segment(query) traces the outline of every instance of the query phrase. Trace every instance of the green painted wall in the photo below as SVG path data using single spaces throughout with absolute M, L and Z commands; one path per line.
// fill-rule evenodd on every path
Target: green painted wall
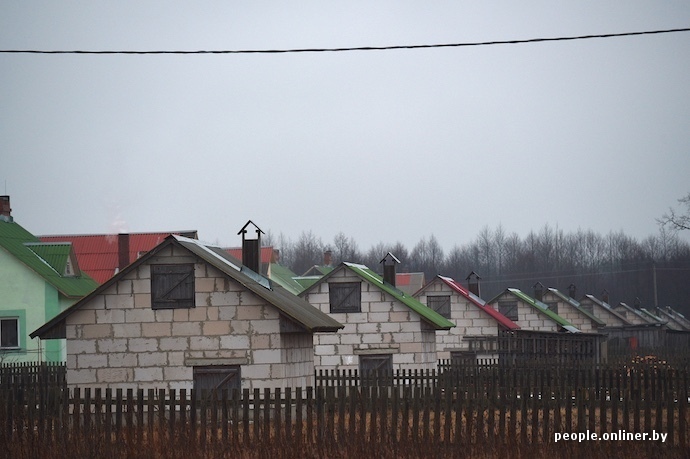
M 61 307 L 66 307 L 62 302 L 74 303 L 74 300 L 60 299 L 60 295 L 55 288 L 5 250 L 0 247 L 0 317 L 18 317 L 20 321 L 20 350 L 0 350 L 0 362 L 11 362 L 64 361 L 64 340 L 47 340 L 31 339 L 27 336 L 61 311 Z

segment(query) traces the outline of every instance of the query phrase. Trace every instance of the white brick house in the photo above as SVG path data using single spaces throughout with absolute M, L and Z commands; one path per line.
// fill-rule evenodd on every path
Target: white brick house
M 314 333 L 315 370 L 368 370 L 431 369 L 436 367 L 436 331 L 452 329 L 454 324 L 421 303 L 413 297 L 398 290 L 393 282 L 389 282 L 364 265 L 344 262 L 299 295 L 343 325 L 344 329 L 335 334 Z M 391 274 L 387 279 L 395 279 L 394 268 Z
M 549 309 L 547 305 L 540 301 L 536 300 L 518 289 L 513 288 L 509 288 L 487 302 L 499 312 L 520 326 L 522 330 L 545 331 L 553 332 L 562 331 L 576 333 L 581 332 L 578 328 Z
M 572 295 L 567 295 L 554 288 L 548 288 L 539 295 L 535 290 L 535 299 L 539 299 L 553 311 L 579 329 L 583 332 L 595 332 L 599 329 L 606 326 L 605 322 L 581 307 L 579 302 L 572 297 L 574 293 L 574 285 L 571 288 Z
M 437 355 L 439 359 L 460 359 L 469 354 L 473 358 L 497 358 L 497 347 L 499 331 L 504 330 L 516 330 L 520 328 L 517 324 L 501 314 L 490 306 L 483 300 L 453 279 L 439 275 L 414 294 L 418 300 L 454 323 L 455 327 L 446 331 L 437 331 L 436 336 Z
M 591 313 L 606 324 L 606 327 L 619 327 L 633 325 L 627 318 L 616 311 L 608 304 L 608 298 L 605 296 L 603 300 L 597 298 L 590 294 L 585 294 L 579 301 L 581 308 Z
M 305 387 L 313 384 L 314 367 L 313 332 L 336 332 L 342 325 L 303 300 L 247 268 L 220 248 L 208 246 L 180 236 L 170 236 L 159 245 L 125 268 L 89 295 L 31 334 L 43 339 L 65 337 L 67 341 L 67 381 L 69 386 L 149 389 L 189 389 L 237 387 L 250 389 L 269 387 Z

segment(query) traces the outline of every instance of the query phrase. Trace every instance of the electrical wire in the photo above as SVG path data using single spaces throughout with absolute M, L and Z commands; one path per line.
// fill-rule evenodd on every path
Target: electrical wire
M 690 28 L 672 29 L 632 32 L 571 36 L 563 37 L 541 38 L 454 43 L 418 45 L 369 46 L 359 47 L 317 48 L 277 49 L 216 50 L 143 50 L 139 51 L 133 50 L 49 50 L 27 49 L 0 49 L 0 53 L 7 54 L 124 54 L 133 55 L 166 54 L 190 55 L 195 54 L 275 54 L 362 51 L 379 51 L 441 48 L 521 44 L 547 42 L 582 40 L 589 39 L 623 37 L 684 32 L 689 32 Z

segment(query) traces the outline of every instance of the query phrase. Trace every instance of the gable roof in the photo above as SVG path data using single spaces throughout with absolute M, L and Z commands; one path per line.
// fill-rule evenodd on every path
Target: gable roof
M 128 237 L 128 264 L 138 259 L 143 253 L 147 252 L 159 244 L 170 234 L 177 234 L 192 238 L 197 238 L 197 231 L 176 231 L 172 232 L 155 232 L 111 234 L 56 235 L 46 235 L 37 237 L 43 242 L 71 242 L 78 260 L 80 268 L 100 284 L 111 278 L 119 268 L 125 268 L 119 266 L 119 247 L 120 237 Z
M 488 314 L 500 324 L 507 329 L 512 330 L 520 329 L 520 326 L 489 305 L 482 299 L 471 292 L 464 287 L 458 282 L 452 278 L 439 275 L 437 277 L 457 293 L 467 299 L 481 310 Z
M 606 323 L 581 307 L 579 302 L 569 296 L 564 294 L 555 288 L 548 288 L 547 290 L 551 292 L 563 300 L 571 305 L 577 310 L 586 316 L 598 325 L 602 326 L 606 326 Z
M 151 250 L 100 286 L 90 294 L 32 333 L 31 337 L 48 335 L 53 328 L 64 322 L 65 318 L 80 307 L 107 289 L 112 285 L 162 250 L 171 245 L 175 245 L 184 248 L 236 281 L 255 294 L 274 306 L 285 316 L 304 327 L 308 332 L 333 332 L 344 327 L 340 323 L 307 302 L 302 298 L 291 293 L 279 285 L 245 267 L 236 259 L 220 248 L 203 244 L 197 240 L 176 235 L 170 235 L 160 244 Z
M 507 292 L 529 305 L 539 312 L 545 315 L 555 322 L 568 332 L 575 333 L 580 333 L 580 330 L 562 317 L 547 308 L 549 307 L 544 303 L 531 297 L 520 290 L 516 288 L 509 288 L 488 302 L 492 303 L 500 296 Z
M 336 273 L 342 269 L 346 269 L 355 274 L 363 280 L 375 286 L 381 290 L 387 293 L 419 315 L 425 321 L 436 329 L 446 330 L 455 327 L 456 325 L 433 310 L 420 302 L 415 298 L 405 293 L 384 281 L 380 275 L 364 265 L 348 262 L 342 262 L 339 266 L 323 277 L 301 293 L 305 294 L 315 286 L 326 281 Z
M 666 309 L 660 307 L 656 309 L 657 315 L 665 318 L 676 324 L 682 330 L 690 330 L 686 321 L 685 317 L 681 314 L 674 311 L 669 307 Z
M 588 299 L 600 307 L 613 315 L 620 320 L 626 325 L 632 325 L 632 323 L 625 317 L 616 311 L 607 303 L 601 300 L 590 294 L 586 294 L 582 297 Z
M 296 274 L 288 268 L 277 263 L 271 263 L 269 266 L 269 271 L 268 276 L 272 281 L 276 282 L 297 296 L 304 288 L 299 282 L 295 280 Z
M 40 240 L 15 222 L 0 219 L 0 246 L 55 288 L 64 296 L 70 298 L 81 298 L 97 287 L 97 283 L 85 273 L 80 273 L 77 268 L 74 275 L 65 275 L 65 269 L 74 248 L 69 244 L 42 244 Z
M 655 323 L 662 322 L 653 318 L 649 315 L 642 312 L 642 311 L 632 307 L 623 302 L 619 302 L 618 306 L 629 312 L 645 322 L 646 323 Z

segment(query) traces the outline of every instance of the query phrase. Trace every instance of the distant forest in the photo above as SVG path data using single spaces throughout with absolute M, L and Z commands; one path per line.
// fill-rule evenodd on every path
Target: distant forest
M 677 230 L 661 225 L 659 233 L 639 241 L 619 231 L 601 235 L 589 230 L 579 230 L 568 234 L 547 224 L 538 231 L 531 231 L 524 239 L 515 233 L 508 233 L 501 224 L 493 229 L 484 227 L 473 242 L 454 246 L 449 252 L 445 252 L 434 236 L 424 237 L 410 250 L 399 242 L 391 244 L 382 242 L 363 252 L 355 241 L 341 232 L 328 244 L 310 231 L 304 231 L 294 243 L 282 235 L 275 237 L 270 231 L 262 240 L 264 246 L 270 245 L 280 250 L 280 263 L 299 275 L 304 274 L 313 266 L 323 264 L 324 251 L 331 250 L 333 265 L 346 261 L 361 263 L 381 272 L 380 261 L 387 252 L 393 253 L 402 263 L 397 267 L 398 272 L 424 272 L 427 282 L 438 274 L 452 277 L 466 285 L 466 278 L 472 270 L 481 277 L 481 296 L 487 301 L 507 288 L 518 288 L 529 294 L 533 293 L 533 286 L 539 281 L 546 287 L 554 287 L 567 294 L 570 284 L 576 285 L 576 299 L 587 293 L 600 298 L 603 291 L 608 290 L 611 304 L 624 302 L 632 306 L 637 303 L 646 308 L 669 306 L 690 316 L 690 244 L 680 239 Z

